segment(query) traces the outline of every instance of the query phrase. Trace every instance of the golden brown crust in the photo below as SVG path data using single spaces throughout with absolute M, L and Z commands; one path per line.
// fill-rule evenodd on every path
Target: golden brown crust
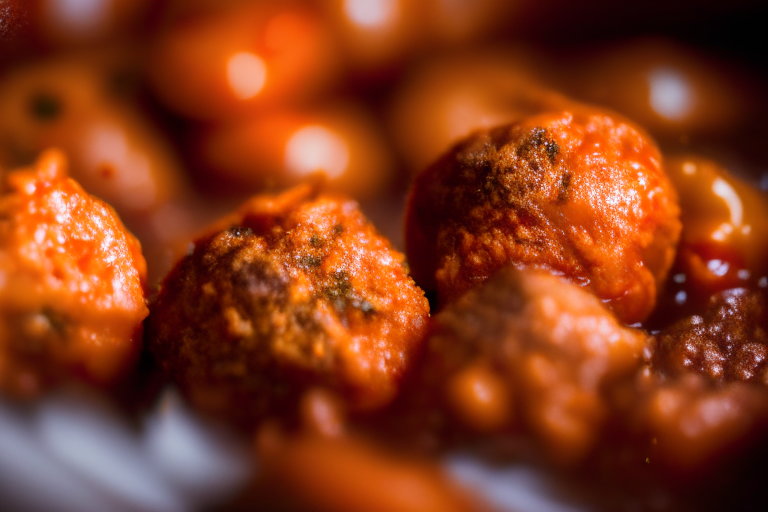
M 590 288 L 602 300 L 608 303 L 623 322 L 642 321 L 654 307 L 657 288 L 670 267 L 680 229 L 676 194 L 661 167 L 661 157 L 655 145 L 632 126 L 595 110 L 580 109 L 534 116 L 516 124 L 479 132 L 454 147 L 450 152 L 416 178 L 410 195 L 406 217 L 406 249 L 415 280 L 427 289 L 436 289 L 442 302 L 447 303 L 509 264 L 545 268 Z
M 219 222 L 213 232 L 198 239 L 192 252 L 181 260 L 165 280 L 155 302 L 151 318 L 150 346 L 164 367 L 200 408 L 250 421 L 293 408 L 300 392 L 308 385 L 317 384 L 337 389 L 357 410 L 376 408 L 389 401 L 420 340 L 429 311 L 426 300 L 407 274 L 402 258 L 361 214 L 352 200 L 318 195 L 309 187 L 300 187 L 276 196 L 260 196 L 246 203 L 238 213 Z

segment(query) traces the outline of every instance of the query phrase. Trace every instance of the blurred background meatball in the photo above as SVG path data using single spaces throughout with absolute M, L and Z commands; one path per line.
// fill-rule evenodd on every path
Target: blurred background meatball
M 198 9 L 191 8 L 171 16 L 153 44 L 148 64 L 149 80 L 154 92 L 171 109 L 191 118 L 204 119 L 218 119 L 238 117 L 279 104 L 294 105 L 321 91 L 338 76 L 338 55 L 327 26 L 311 7 L 301 2 L 284 3 L 274 2 L 209 2 Z
M 582 288 L 563 279 L 539 270 L 506 269 L 464 296 L 433 317 L 416 388 L 425 388 L 433 399 L 442 402 L 456 422 L 477 433 L 521 432 L 537 440 L 540 448 L 552 462 L 566 466 L 580 463 L 598 445 L 605 423 L 612 410 L 605 389 L 618 380 L 630 376 L 639 368 L 647 336 L 643 332 L 622 326 L 598 299 Z
M 659 288 L 672 262 L 680 228 L 676 193 L 664 172 L 659 151 L 651 140 L 625 121 L 583 106 L 569 110 L 529 117 L 517 123 L 478 132 L 459 143 L 415 179 L 408 200 L 406 216 L 406 247 L 414 277 L 425 289 L 436 290 L 444 304 L 484 281 L 499 269 L 509 265 L 545 268 L 585 285 L 610 306 L 624 323 L 640 322 L 652 311 Z
M 378 409 L 393 398 L 402 377 L 420 343 L 429 311 L 426 299 L 407 274 L 402 255 L 394 251 L 362 215 L 353 200 L 320 195 L 305 185 L 276 196 L 257 196 L 241 207 L 237 213 L 222 220 L 214 231 L 198 239 L 188 255 L 180 260 L 163 283 L 152 308 L 149 344 L 160 363 L 200 409 L 253 421 L 281 413 L 293 414 L 297 397 L 309 385 L 321 385 L 339 391 L 354 410 Z
M 65 159 L 59 152 L 43 153 L 33 168 L 14 171 L 4 176 L 0 198 L 0 390 L 21 396 L 33 396 L 57 381 L 78 378 L 100 385 L 113 385 L 133 367 L 141 347 L 142 321 L 148 314 L 143 287 L 146 274 L 146 267 L 139 244 L 125 228 L 110 207 L 85 193 L 79 185 L 67 176 Z
M 246 121 L 219 124 L 203 129 L 197 137 L 195 145 L 204 164 L 217 170 L 217 178 L 241 189 L 256 191 L 266 188 L 281 188 L 308 181 L 321 182 L 327 190 L 344 193 L 360 199 L 371 199 L 390 189 L 395 174 L 394 161 L 381 129 L 368 111 L 359 104 L 332 104 L 320 111 L 290 111 L 260 115 Z
M 136 105 L 132 83 L 140 71 L 142 57 L 138 50 L 121 47 L 109 47 L 103 49 L 79 52 L 65 57 L 52 57 L 36 63 L 17 66 L 7 72 L 0 81 L 0 166 L 8 168 L 30 164 L 42 150 L 52 147 L 64 150 L 68 157 L 70 174 L 90 193 L 109 203 L 142 243 L 147 260 L 149 281 L 155 283 L 167 272 L 176 256 L 176 244 L 187 239 L 209 216 L 199 202 L 195 204 L 188 178 L 168 137 L 152 118 Z
M 396 90 L 390 112 L 390 129 L 398 149 L 402 154 L 411 173 L 415 174 L 439 157 L 451 144 L 477 130 L 513 122 L 534 114 L 567 106 L 572 101 L 548 86 L 551 61 L 542 50 L 525 47 L 506 48 L 501 47 L 472 52 L 463 52 L 432 60 L 412 70 L 403 80 Z
M 731 64 L 713 56 L 706 56 L 668 39 L 647 37 L 625 42 L 619 45 L 582 50 L 578 56 L 569 55 L 568 62 L 578 64 L 569 75 L 573 78 L 562 84 L 564 89 L 579 98 L 617 110 L 648 130 L 656 137 L 667 143 L 678 141 L 682 137 L 692 137 L 710 135 L 717 132 L 736 131 L 747 124 L 751 109 L 762 108 L 757 100 L 759 88 L 753 76 L 737 64 Z

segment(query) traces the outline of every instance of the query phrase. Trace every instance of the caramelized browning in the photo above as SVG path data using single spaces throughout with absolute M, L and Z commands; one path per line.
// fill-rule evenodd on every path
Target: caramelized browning
M 428 314 L 428 303 L 406 272 L 402 258 L 359 212 L 354 202 L 341 198 L 317 195 L 310 187 L 300 187 L 276 196 L 259 196 L 246 203 L 237 213 L 221 221 L 213 231 L 197 240 L 190 254 L 179 262 L 163 283 L 152 310 L 150 347 L 161 363 L 197 406 L 208 412 L 233 416 L 248 423 L 278 412 L 291 411 L 303 389 L 311 385 L 328 386 L 341 394 L 355 411 L 380 407 L 394 396 L 400 379 L 420 341 Z

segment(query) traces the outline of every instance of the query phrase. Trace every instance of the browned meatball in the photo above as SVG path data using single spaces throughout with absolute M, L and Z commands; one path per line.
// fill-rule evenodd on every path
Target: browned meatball
M 597 298 L 578 286 L 539 270 L 518 270 L 510 268 L 500 272 L 481 287 L 465 295 L 434 317 L 424 356 L 423 378 L 418 385 L 444 393 L 446 404 L 460 422 L 476 432 L 500 432 L 516 426 L 533 435 L 542 445 L 549 458 L 557 463 L 572 464 L 583 460 L 597 442 L 610 405 L 604 393 L 606 386 L 620 378 L 633 374 L 639 367 L 646 337 L 644 333 L 622 326 Z
M 427 301 L 408 275 L 402 258 L 360 213 L 355 202 L 343 198 L 319 195 L 309 187 L 299 187 L 277 196 L 256 196 L 206 235 L 196 241 L 193 250 L 176 265 L 162 285 L 152 309 L 150 347 L 162 365 L 200 409 L 249 422 L 294 408 L 299 393 L 310 385 L 328 386 L 342 393 L 353 410 L 368 410 L 381 406 L 394 396 L 400 379 L 420 341 L 429 312 Z
M 738 288 L 713 295 L 705 312 L 701 315 L 694 315 L 681 320 L 659 334 L 655 366 L 673 374 L 692 372 L 702 374 L 718 381 L 758 381 L 768 384 L 768 315 L 764 293 Z
M 675 193 L 661 166 L 661 157 L 655 145 L 633 126 L 596 110 L 582 109 L 537 115 L 515 124 L 478 132 L 463 141 L 417 177 L 410 194 L 406 220 L 406 250 L 415 280 L 427 289 L 437 289 L 441 301 L 448 302 L 507 265 L 545 268 L 590 288 L 602 301 L 607 302 L 621 320 L 630 323 L 643 320 L 654 307 L 658 286 L 669 269 L 680 230 L 679 210 Z

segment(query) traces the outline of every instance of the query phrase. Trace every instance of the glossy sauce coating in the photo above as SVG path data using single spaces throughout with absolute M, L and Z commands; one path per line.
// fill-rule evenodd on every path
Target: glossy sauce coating
M 415 280 L 427 290 L 436 289 L 442 303 L 447 303 L 483 281 L 505 265 L 546 268 L 591 289 L 623 322 L 632 323 L 645 319 L 654 307 L 658 288 L 671 265 L 680 229 L 677 196 L 662 168 L 661 157 L 655 145 L 633 126 L 599 111 L 580 108 L 575 110 L 536 115 L 513 125 L 478 132 L 458 144 L 416 178 L 411 190 L 406 215 L 406 249 Z
M 76 376 L 100 384 L 112 384 L 126 373 L 135 361 L 141 344 L 142 321 L 148 313 L 145 303 L 143 284 L 146 268 L 139 244 L 125 229 L 112 209 L 100 201 L 86 194 L 78 184 L 66 176 L 66 164 L 61 154 L 52 151 L 42 154 L 34 169 L 16 171 L 5 176 L 0 201 L 0 389 L 21 396 L 35 395 L 51 383 Z
M 589 292 L 560 278 L 538 270 L 508 269 L 500 272 L 485 284 L 462 297 L 433 318 L 423 360 L 423 380 L 418 383 L 439 395 L 443 386 L 449 408 L 461 423 L 479 432 L 502 431 L 515 427 L 533 436 L 551 461 L 566 465 L 579 463 L 598 444 L 602 427 L 610 411 L 610 403 L 602 391 L 617 379 L 632 375 L 639 367 L 646 337 L 642 332 L 621 326 L 614 316 Z M 476 399 L 467 399 L 466 380 L 470 380 Z M 489 400 L 499 402 L 482 406 Z
M 738 178 L 717 162 L 697 155 L 675 155 L 667 160 L 666 166 L 669 176 L 679 193 L 683 227 L 675 270 L 685 274 L 687 286 L 693 295 L 697 294 L 704 297 L 712 293 L 736 286 L 754 286 L 768 271 L 768 195 Z
M 237 213 L 223 220 L 210 233 L 198 239 L 189 255 L 181 260 L 164 281 L 152 309 L 150 347 L 162 365 L 196 405 L 205 411 L 235 416 L 248 423 L 281 412 L 291 413 L 301 391 L 314 384 L 336 389 L 355 410 L 375 409 L 392 400 L 402 375 L 420 343 L 428 315 L 428 302 L 407 274 L 402 255 L 394 251 L 359 212 L 355 202 L 339 197 L 317 195 L 310 187 L 300 187 L 276 196 L 257 196 L 242 206 Z

